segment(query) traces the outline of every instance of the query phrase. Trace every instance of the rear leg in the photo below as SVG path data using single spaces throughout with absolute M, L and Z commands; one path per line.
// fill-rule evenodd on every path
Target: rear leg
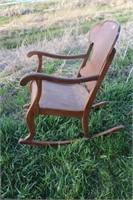
M 88 121 L 88 117 L 83 117 L 82 120 L 82 127 L 84 131 L 84 134 L 86 138 L 89 138 L 89 134 Z

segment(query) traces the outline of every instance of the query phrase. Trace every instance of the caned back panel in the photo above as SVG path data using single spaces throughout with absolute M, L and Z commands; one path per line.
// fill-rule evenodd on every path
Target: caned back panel
M 104 64 L 106 61 L 114 46 L 119 35 L 120 29 L 120 25 L 116 22 L 109 20 L 111 21 L 106 21 L 102 24 L 99 24 L 94 27 L 90 33 L 89 38 L 89 42 L 93 42 L 94 43 L 90 59 L 89 60 L 84 67 L 80 69 L 79 74 L 83 77 L 100 74 L 101 71 L 104 66 Z M 93 82 L 87 82 L 87 86 L 89 90 L 91 90 L 95 87 L 96 81 L 91 81 Z

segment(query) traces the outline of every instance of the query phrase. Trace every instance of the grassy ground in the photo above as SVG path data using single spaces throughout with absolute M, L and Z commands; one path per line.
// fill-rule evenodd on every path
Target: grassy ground
M 0 91 L 1 99 L 1 164 L 1 199 L 128 199 L 132 199 L 132 172 L 131 159 L 132 139 L 131 135 L 132 129 L 132 120 L 131 116 L 132 104 L 132 87 L 131 72 L 133 60 L 133 40 L 132 35 L 133 31 L 132 20 L 132 9 L 133 5 L 131 1 L 125 1 L 121 0 L 117 1 L 85 1 L 62 1 L 39 4 L 0 7 L 1 10 L 0 15 L 0 55 L 1 59 L 0 66 L 1 87 Z M 17 144 L 19 138 L 26 136 L 28 132 L 24 118 L 26 111 L 21 107 L 29 101 L 29 96 L 28 87 L 23 88 L 19 86 L 20 77 L 24 74 L 36 69 L 36 59 L 28 59 L 26 55 L 28 51 L 35 49 L 67 54 L 84 52 L 87 46 L 88 31 L 93 25 L 107 19 L 113 19 L 117 20 L 121 23 L 122 27 L 121 35 L 116 46 L 117 54 L 110 68 L 95 101 L 99 102 L 105 100 L 109 101 L 109 105 L 101 109 L 92 111 L 89 123 L 90 133 L 94 134 L 112 127 L 118 124 L 123 124 L 125 127 L 124 131 L 118 133 L 104 138 L 100 138 L 93 140 L 77 142 L 71 145 L 53 148 L 47 147 L 48 148 L 30 147 Z M 83 133 L 80 120 L 48 116 L 44 117 L 41 116 L 36 119 L 36 126 L 37 138 L 44 140 L 49 139 L 60 139 L 77 137 L 81 137 Z M 44 62 L 44 71 L 49 74 L 73 75 L 79 66 L 78 62 L 72 63 L 61 61 L 46 59 Z M 73 64 L 73 68 L 68 66 Z

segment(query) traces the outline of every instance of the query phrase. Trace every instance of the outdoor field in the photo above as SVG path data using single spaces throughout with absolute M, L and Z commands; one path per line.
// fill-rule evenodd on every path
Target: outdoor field
M 1 199 L 83 199 L 119 200 L 123 199 L 128 200 L 133 198 L 132 195 L 132 87 L 133 83 L 132 79 L 133 67 L 133 4 L 132 0 L 58 0 L 51 0 L 38 3 L 22 3 L 16 4 L 0 5 L 0 95 L 1 127 L 0 131 L 1 139 Z M 28 135 L 28 129 L 25 122 L 26 109 L 22 105 L 29 103 L 30 99 L 29 85 L 22 87 L 19 82 L 22 76 L 37 69 L 37 61 L 36 56 L 28 59 L 27 52 L 34 50 L 45 51 L 57 54 L 68 55 L 80 54 L 85 53 L 88 47 L 88 40 L 89 32 L 96 24 L 101 23 L 106 20 L 114 20 L 119 22 L 121 26 L 121 30 L 119 38 L 115 46 L 116 50 L 116 54 L 94 102 L 108 101 L 110 103 L 98 110 L 92 109 L 89 122 L 90 135 L 97 133 L 121 124 L 125 127 L 123 130 L 111 135 L 88 140 L 82 140 L 69 145 L 54 147 L 34 147 L 18 144 L 18 140 Z M 40 116 L 36 118 L 36 129 L 37 137 L 41 140 L 58 140 L 78 138 L 83 137 L 83 133 L 81 120 L 77 118 L 69 118 L 49 116 Z M 47 74 L 68 77 L 75 76 L 80 66 L 81 62 L 74 60 L 69 61 L 45 58 L 43 62 L 43 71 Z

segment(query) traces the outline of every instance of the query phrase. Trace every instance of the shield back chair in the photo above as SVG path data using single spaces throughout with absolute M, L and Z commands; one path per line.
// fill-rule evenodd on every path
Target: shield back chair
M 93 108 L 97 108 L 106 105 L 107 102 L 101 102 L 95 105 L 93 105 L 97 92 L 101 84 L 112 61 L 116 51 L 114 47 L 120 32 L 120 25 L 114 21 L 110 20 L 97 25 L 90 31 L 89 38 L 89 44 L 86 54 L 64 56 L 66 55 L 58 55 L 52 54 L 45 52 L 36 51 L 32 51 L 28 53 L 28 57 L 31 57 L 35 55 L 38 57 L 38 67 L 37 72 L 30 73 L 22 77 L 20 84 L 23 86 L 30 82 L 30 87 L 31 99 L 30 104 L 25 106 L 28 110 L 26 116 L 26 121 L 29 131 L 29 135 L 23 139 L 19 139 L 19 144 L 24 144 L 40 146 L 53 146 L 73 143 L 74 142 L 81 139 L 76 139 L 61 141 L 42 141 L 34 140 L 35 132 L 35 127 L 34 120 L 37 115 L 50 115 L 68 117 L 77 117 L 81 118 L 82 122 L 82 126 L 84 131 L 84 139 L 95 138 L 101 136 L 107 135 L 121 130 L 124 128 L 122 125 L 116 126 L 97 134 L 94 134 L 91 138 L 89 135 L 89 130 L 88 125 L 90 110 Z M 81 66 L 78 73 L 76 77 L 72 78 L 68 78 L 52 76 L 42 73 L 42 63 L 43 57 L 48 57 L 56 59 L 82 59 Z

